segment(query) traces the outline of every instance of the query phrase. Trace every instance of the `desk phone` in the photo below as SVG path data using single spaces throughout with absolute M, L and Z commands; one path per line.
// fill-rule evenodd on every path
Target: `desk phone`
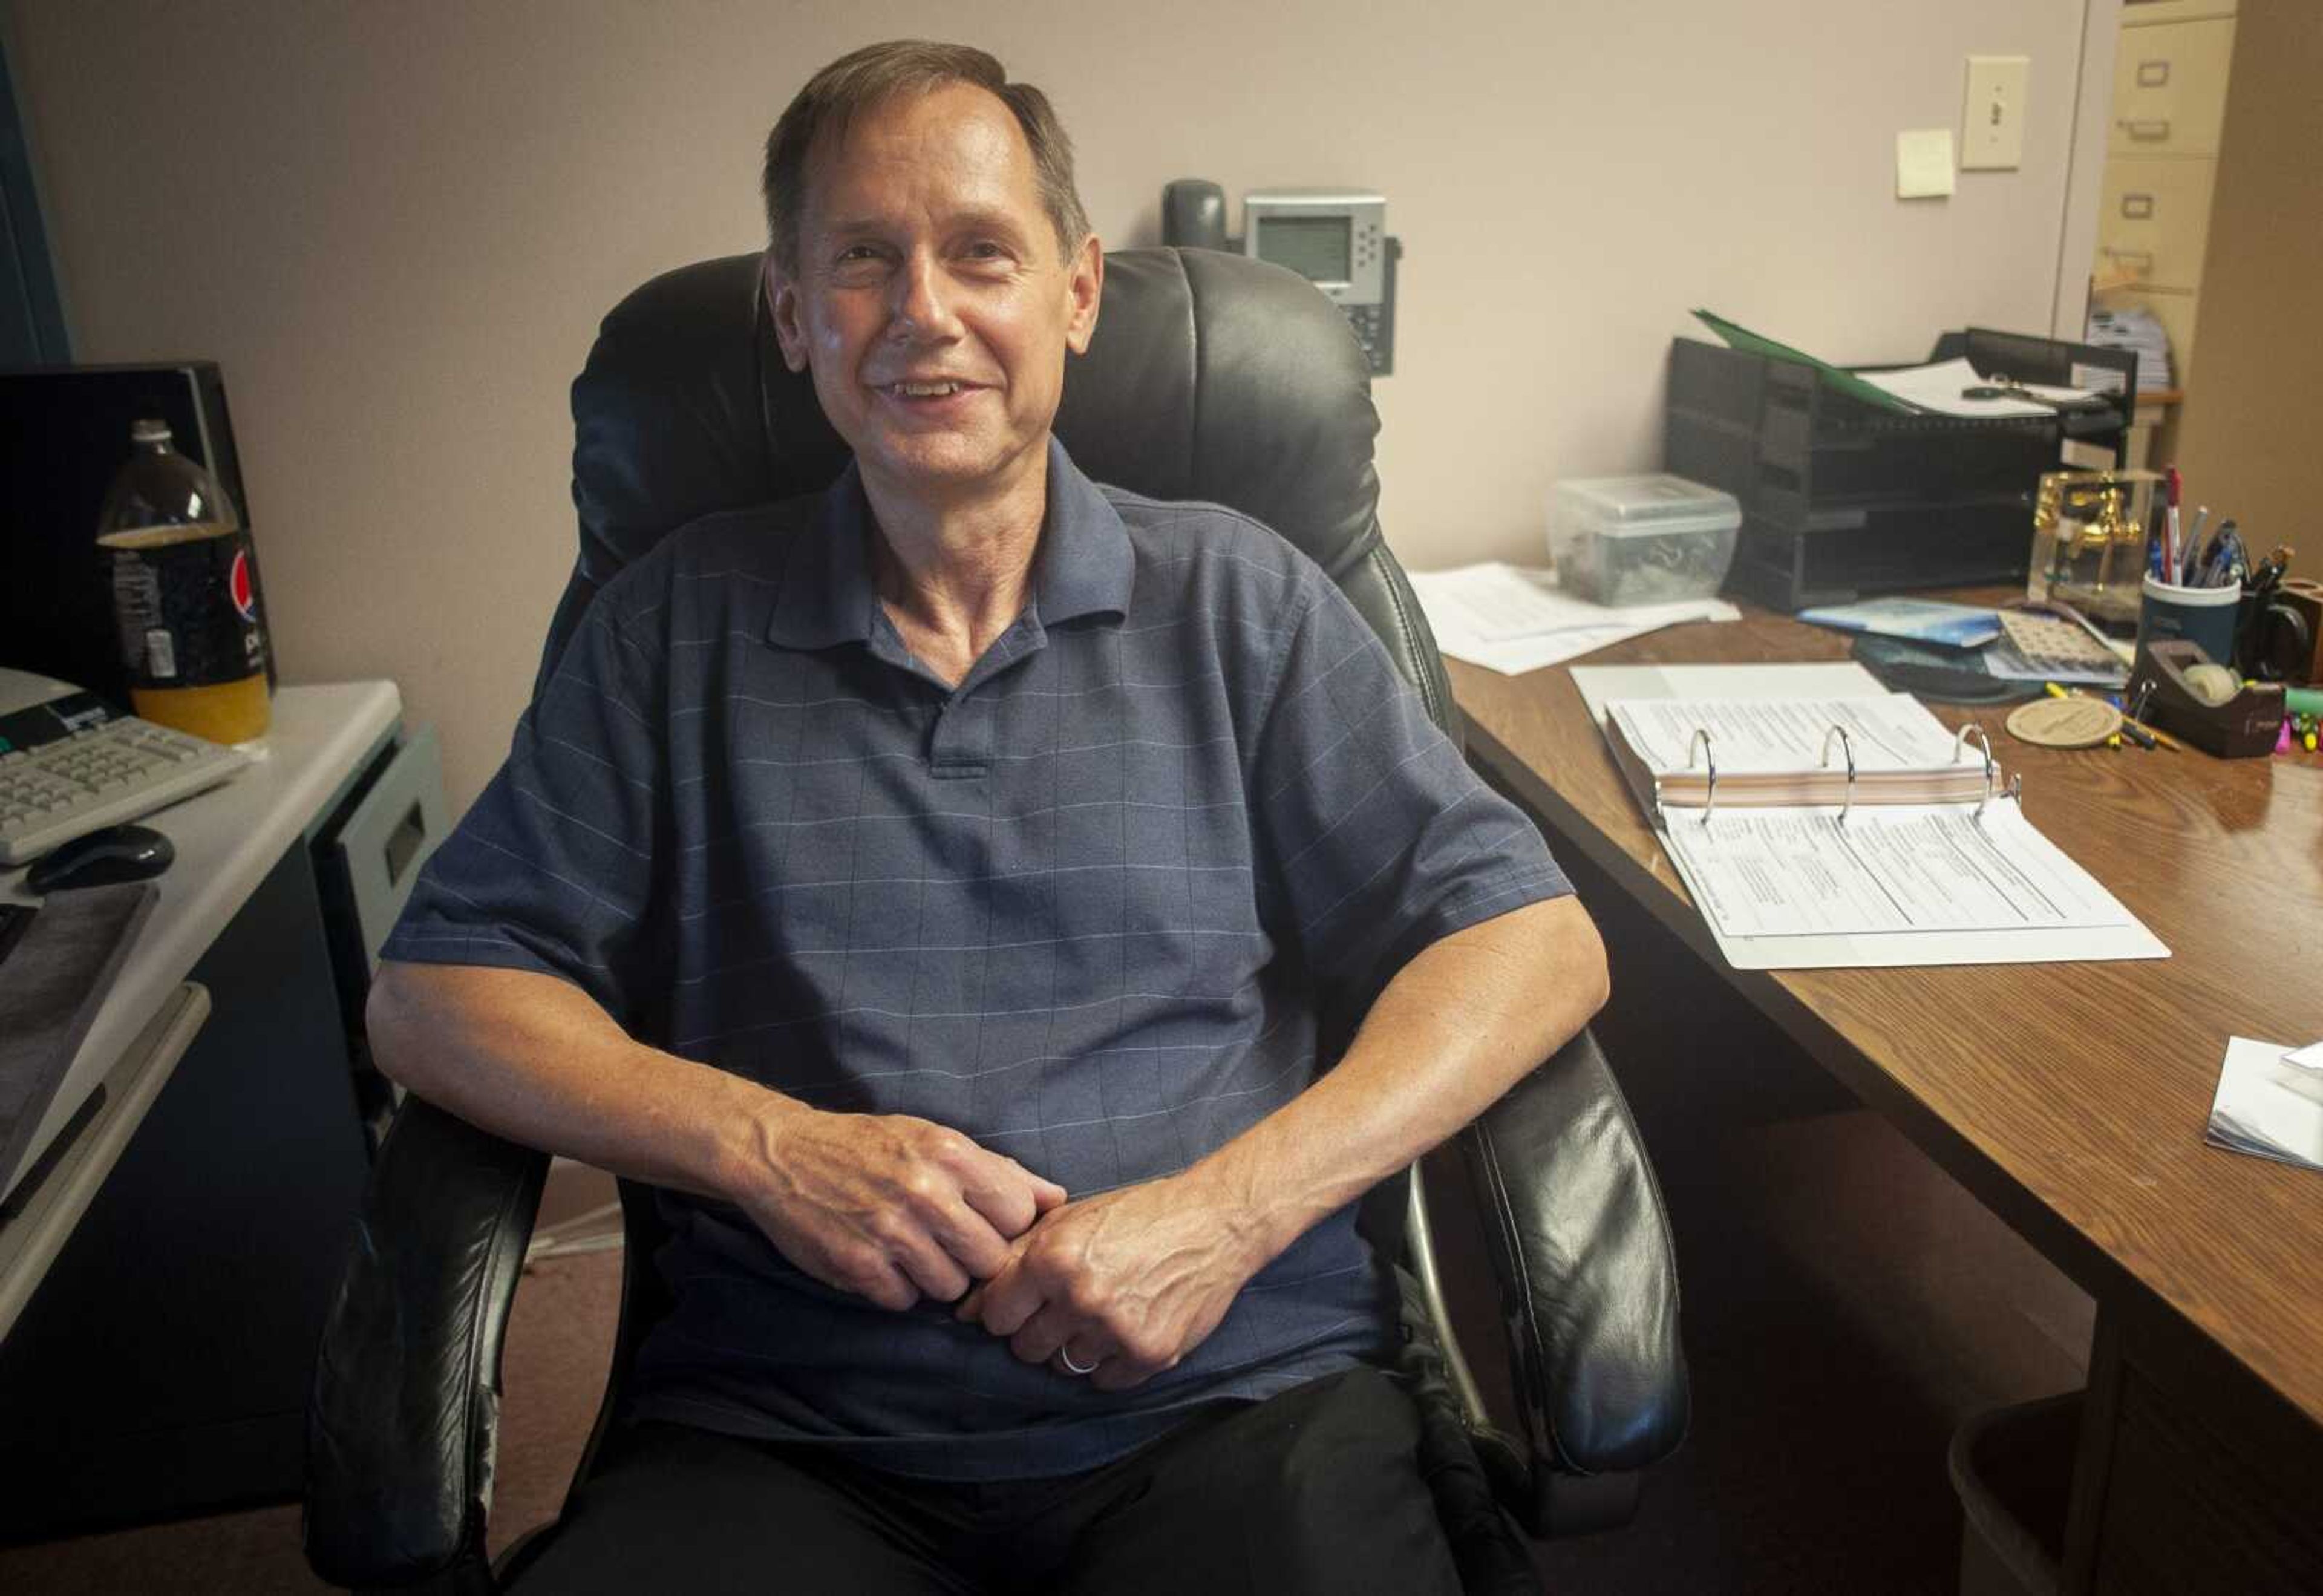
M 1260 190 L 1244 195 L 1244 233 L 1239 242 L 1227 238 L 1224 197 L 1217 183 L 1183 179 L 1165 186 L 1162 204 L 1163 243 L 1239 252 L 1284 267 L 1306 278 L 1342 309 L 1375 377 L 1392 373 L 1395 280 L 1401 245 L 1385 233 L 1385 197 L 1376 192 L 1350 188 L 1315 188 Z

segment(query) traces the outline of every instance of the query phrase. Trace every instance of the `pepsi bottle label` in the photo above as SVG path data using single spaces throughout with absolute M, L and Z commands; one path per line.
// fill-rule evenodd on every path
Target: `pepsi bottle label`
M 265 642 L 258 619 L 246 537 L 236 530 L 165 541 L 116 536 L 100 540 L 107 549 L 122 654 L 133 687 L 157 689 L 207 686 L 243 681 L 265 668 Z

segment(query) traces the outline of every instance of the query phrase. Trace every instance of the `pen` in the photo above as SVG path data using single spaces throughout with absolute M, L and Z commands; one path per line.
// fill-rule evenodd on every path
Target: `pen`
M 2197 551 L 2200 546 L 2202 528 L 2208 517 L 2208 506 L 2199 506 L 2190 530 L 2180 551 L 2181 564 L 2180 585 L 2194 586 L 2198 562 Z
M 2180 511 L 2182 481 L 2179 469 L 2172 465 L 2166 472 L 2166 505 L 2164 517 L 2163 555 L 2163 569 L 2157 573 L 2165 584 L 2174 581 L 2181 568 L 2181 536 Z
M 2152 749 L 2157 747 L 2173 751 L 2182 751 L 2184 745 L 2170 734 L 2131 715 L 2125 710 L 2123 713 L 2123 729 L 2143 748 Z M 2046 692 L 2054 698 L 2097 698 L 2077 688 L 2067 688 L 2052 681 L 2043 683 Z
M 2244 564 L 2244 553 L 2235 520 L 2229 517 L 2222 521 L 2207 559 L 2200 585 L 2207 587 L 2223 587 L 2235 578 L 2234 573 Z

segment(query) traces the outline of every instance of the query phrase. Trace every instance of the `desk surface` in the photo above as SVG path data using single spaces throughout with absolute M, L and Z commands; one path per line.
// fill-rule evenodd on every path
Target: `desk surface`
M 160 879 L 161 896 L 39 1128 L 23 1164 L 28 1168 L 173 995 L 207 949 L 290 845 L 323 817 L 332 800 L 394 727 L 400 711 L 399 693 L 390 682 L 282 688 L 275 696 L 264 757 L 232 781 L 149 815 L 143 822 L 169 835 L 177 850 L 176 861 Z M 23 889 L 23 870 L 0 871 L 0 897 L 30 904 L 41 901 Z
M 1834 1073 L 2100 1298 L 2132 1281 L 2200 1329 L 2314 1422 L 2323 1415 L 2323 1175 L 2209 1147 L 2202 1139 L 2228 1035 L 2300 1043 L 2323 1038 L 2323 759 L 2216 759 L 2197 752 L 2037 749 L 2002 734 L 1996 711 L 1932 706 L 1949 726 L 1982 718 L 2004 765 L 2024 774 L 2025 815 L 2126 903 L 2173 952 L 2167 961 L 1740 973 L 1726 966 L 1561 666 L 1512 678 L 1447 660 L 1472 754 Z M 1598 652 L 1588 665 L 1846 659 L 1850 637 L 1749 610 L 1742 622 L 1675 628 Z

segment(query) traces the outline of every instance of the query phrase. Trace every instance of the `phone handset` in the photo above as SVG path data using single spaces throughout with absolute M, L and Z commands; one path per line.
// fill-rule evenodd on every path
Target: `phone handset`
M 1234 249 L 1226 233 L 1225 196 L 1217 183 L 1186 178 L 1167 183 L 1162 192 L 1162 243 L 1166 245 L 1230 252 Z

